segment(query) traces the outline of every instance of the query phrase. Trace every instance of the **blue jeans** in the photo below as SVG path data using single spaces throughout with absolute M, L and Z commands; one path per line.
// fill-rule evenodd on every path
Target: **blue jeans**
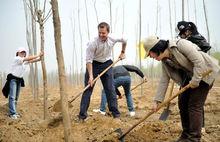
M 21 85 L 21 83 L 19 83 L 14 79 L 13 78 L 10 82 L 10 86 L 9 99 L 9 115 L 13 115 L 17 113 L 16 111 L 17 103 L 19 96 Z
M 118 117 L 120 116 L 120 112 L 118 110 L 117 98 L 114 87 L 113 82 L 113 71 L 111 67 L 108 71 L 103 74 L 100 78 L 106 94 L 108 103 L 108 107 L 110 111 L 111 111 L 114 118 Z M 82 119 L 86 119 L 88 115 L 87 113 L 88 107 L 89 109 L 90 99 L 95 85 L 94 83 L 93 87 L 89 87 L 88 89 L 83 92 L 81 100 L 80 107 L 79 118 Z M 92 65 L 93 67 L 93 77 L 95 78 L 103 71 L 109 66 L 113 63 L 111 62 L 113 61 L 109 60 L 104 63 L 96 62 L 98 61 L 93 61 Z M 85 79 L 85 86 L 87 86 L 89 78 L 88 70 L 87 72 L 86 70 Z
M 131 85 L 131 80 L 130 76 L 121 76 L 114 79 L 114 85 L 115 89 L 121 86 L 123 87 L 125 93 L 127 105 L 129 111 L 134 111 L 133 103 L 133 99 L 132 98 L 130 89 Z M 100 106 L 100 110 L 102 111 L 106 111 L 106 103 L 107 103 L 105 91 L 103 89 L 102 91 L 101 102 Z

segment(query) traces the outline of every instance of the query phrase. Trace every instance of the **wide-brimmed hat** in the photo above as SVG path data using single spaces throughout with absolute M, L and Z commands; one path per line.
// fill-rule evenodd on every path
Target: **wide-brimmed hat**
M 144 48 L 146 53 L 145 58 L 149 56 L 149 52 L 151 48 L 155 46 L 159 41 L 160 40 L 157 36 L 153 35 L 151 36 L 149 36 L 149 37 L 145 39 L 144 44 Z

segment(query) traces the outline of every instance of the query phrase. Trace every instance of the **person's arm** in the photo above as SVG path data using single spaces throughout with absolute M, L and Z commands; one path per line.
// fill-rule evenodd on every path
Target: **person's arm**
M 165 97 L 166 92 L 168 87 L 170 78 L 165 70 L 166 70 L 165 67 L 165 66 L 162 62 L 162 73 L 159 84 L 158 85 L 156 95 L 154 96 L 154 100 L 152 108 L 153 111 L 156 111 L 158 106 L 162 101 L 163 103 L 163 101 Z
M 142 78 L 144 78 L 144 74 L 143 73 L 140 69 L 135 66 L 131 65 L 123 65 L 124 68 L 130 72 L 134 72 L 140 76 Z
M 88 85 L 89 83 L 92 88 L 93 84 L 92 82 L 94 78 L 93 77 L 93 70 L 92 63 L 94 58 L 95 48 L 92 43 L 88 43 L 87 45 L 86 54 L 86 66 L 89 76 Z
M 42 58 L 39 58 L 35 59 L 28 61 L 28 63 L 34 63 L 42 60 L 40 59 Z
M 121 54 L 119 56 L 120 59 L 124 59 L 125 57 L 125 53 L 127 42 L 124 40 L 122 40 L 122 47 Z
M 89 61 L 86 65 L 88 72 L 89 76 L 88 85 L 89 83 L 91 87 L 92 87 L 94 83 L 92 82 L 94 78 L 93 77 L 93 72 L 92 63 L 89 63 Z
M 35 59 L 40 58 L 42 55 L 43 57 L 43 52 L 41 52 L 37 55 L 29 56 L 24 58 L 23 61 L 23 62 L 28 61 L 28 62 Z

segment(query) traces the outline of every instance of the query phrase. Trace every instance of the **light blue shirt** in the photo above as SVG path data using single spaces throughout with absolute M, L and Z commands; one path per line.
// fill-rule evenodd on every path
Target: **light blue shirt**
M 121 38 L 122 39 L 111 38 L 113 37 L 108 37 L 106 41 L 102 41 L 98 38 L 100 37 L 97 37 L 93 40 L 95 41 L 90 42 L 87 44 L 86 55 L 86 63 L 92 63 L 93 61 L 93 60 L 104 63 L 105 62 L 108 60 L 112 59 L 112 51 L 113 47 L 115 44 L 115 43 L 119 42 L 126 43 L 126 41 L 125 40 Z

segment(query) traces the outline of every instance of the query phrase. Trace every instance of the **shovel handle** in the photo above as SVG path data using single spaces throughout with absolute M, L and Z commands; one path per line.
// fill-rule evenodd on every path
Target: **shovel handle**
M 103 71 L 91 82 L 94 83 L 105 73 L 113 66 L 119 61 L 122 59 L 119 58 L 115 61 Z M 69 103 L 71 103 L 75 100 L 86 90 L 90 87 L 90 84 L 88 84 L 82 91 L 69 101 Z
M 174 81 L 172 81 L 171 86 L 170 92 L 169 93 L 169 97 L 168 95 L 169 99 L 172 95 L 174 87 Z M 167 105 L 168 110 L 169 108 L 170 101 Z
M 132 91 L 136 89 L 136 88 L 147 82 L 147 80 L 143 80 L 143 81 L 134 87 L 129 91 Z M 124 93 L 122 96 L 125 95 Z
M 188 89 L 190 88 L 190 84 L 187 85 L 178 91 L 176 94 L 169 98 L 158 106 L 156 111 L 153 111 L 153 110 L 149 112 L 146 116 L 136 123 L 130 128 L 119 137 L 119 140 L 123 139 L 128 133 L 141 123 L 150 116 L 166 105 L 172 100 L 184 92 Z M 211 73 L 212 71 L 210 70 L 206 72 L 201 76 L 204 77 Z
M 143 81 L 131 89 L 131 91 L 135 90 L 136 88 L 143 84 L 147 82 L 147 80 L 143 80 Z

